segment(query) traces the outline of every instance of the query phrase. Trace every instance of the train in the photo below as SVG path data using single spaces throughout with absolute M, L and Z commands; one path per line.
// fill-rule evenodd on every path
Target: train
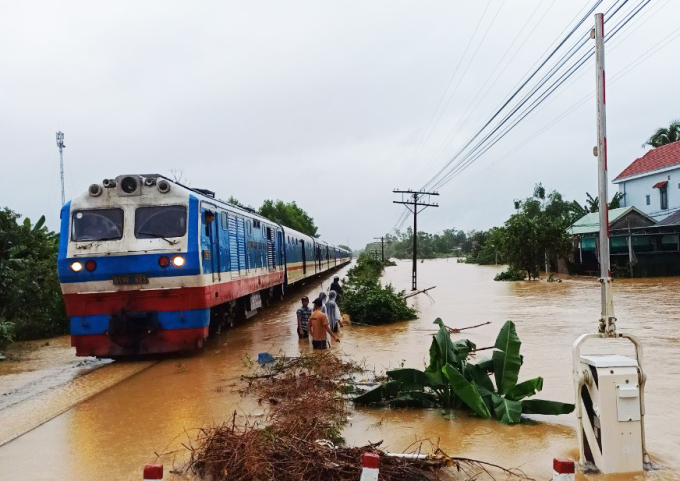
M 90 186 L 87 191 L 68 202 L 62 207 L 58 257 L 58 272 L 67 315 L 70 321 L 71 343 L 77 355 L 107 358 L 197 350 L 202 348 L 208 336 L 255 314 L 271 301 L 283 297 L 289 287 L 347 264 L 352 252 L 267 219 L 250 210 L 218 199 L 213 191 L 188 187 L 160 174 L 118 176 Z

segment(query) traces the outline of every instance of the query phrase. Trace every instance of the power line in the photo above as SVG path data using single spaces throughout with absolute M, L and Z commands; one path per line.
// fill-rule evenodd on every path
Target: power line
M 593 90 L 541 129 L 533 134 L 515 147 L 514 149 L 504 155 L 481 171 L 477 173 L 475 177 L 487 171 L 492 167 L 503 161 L 550 128 L 574 112 L 592 98 L 594 94 Z M 642 63 L 657 53 L 661 52 L 661 49 L 680 37 L 680 27 L 673 31 L 626 66 L 614 75 L 608 82 L 610 86 L 625 76 Z M 677 34 L 674 37 L 670 38 L 673 34 Z
M 489 0 L 483 12 L 463 53 L 443 93 L 424 131 L 415 150 L 404 171 L 404 175 L 407 172 L 410 166 L 414 161 L 421 148 L 424 144 L 423 140 L 427 141 L 425 137 L 440 107 L 442 102 L 446 96 L 446 94 L 453 81 L 464 58 L 469 48 L 473 41 L 492 0 Z M 426 136 L 429 140 L 429 135 Z
M 556 0 L 552 2 L 531 31 L 524 40 L 508 63 L 505 66 L 488 89 L 485 91 L 485 87 L 502 64 L 516 42 L 529 24 L 531 20 L 545 0 L 541 0 L 525 23 L 520 31 L 514 39 L 494 69 L 461 116 L 461 118 L 451 132 L 440 145 L 427 163 L 423 170 L 427 170 L 445 145 L 447 145 L 453 139 L 452 134 L 455 138 L 459 125 L 467 121 L 466 115 L 471 109 L 474 110 L 486 97 L 502 74 L 509 65 L 536 28 L 542 19 L 554 4 Z M 472 107 L 475 101 L 484 90 L 484 95 L 474 107 Z
M 498 134 L 498 129 L 511 119 L 530 99 L 534 95 L 585 45 L 583 40 L 572 47 L 553 67 L 519 102 L 512 110 L 508 113 L 469 151 L 457 162 L 453 163 L 471 143 L 470 141 L 450 160 L 446 167 L 448 171 L 442 175 L 443 169 L 426 185 L 435 188 L 439 188 L 448 182 L 455 176 L 478 158 L 514 128 L 581 67 L 593 54 L 591 49 L 573 64 L 555 81 L 549 86 L 520 114 L 519 118 L 514 120 L 502 133 Z M 652 0 L 642 0 L 634 9 L 615 26 L 609 37 L 611 39 L 645 7 Z M 485 129 L 487 123 L 471 140 L 475 139 Z M 618 7 L 610 18 L 619 11 L 628 0 Z M 485 145 L 486 141 L 491 143 Z
M 463 147 L 458 152 L 446 165 L 425 184 L 424 188 L 426 188 L 434 183 L 438 178 L 455 160 L 493 121 L 510 103 L 550 60 L 585 21 L 603 0 L 597 0 L 591 8 L 571 30 L 566 36 L 540 64 L 520 86 L 512 94 L 509 99 L 504 102 L 491 117 Z

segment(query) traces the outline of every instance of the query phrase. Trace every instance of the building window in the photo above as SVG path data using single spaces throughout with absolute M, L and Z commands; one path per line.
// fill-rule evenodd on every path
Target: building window
M 659 188 L 660 196 L 660 210 L 664 210 L 668 209 L 667 186 L 663 185 L 665 186 L 663 186 Z
M 645 199 L 647 203 L 647 205 L 651 204 L 651 200 L 647 194 L 645 197 Z

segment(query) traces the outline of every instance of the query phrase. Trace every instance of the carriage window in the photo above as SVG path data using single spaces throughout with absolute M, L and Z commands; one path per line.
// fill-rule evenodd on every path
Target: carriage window
M 187 211 L 185 206 L 177 205 L 173 206 L 164 206 L 142 207 L 136 209 L 135 214 L 135 227 L 134 229 L 135 237 L 140 239 L 182 237 L 186 234 L 186 227 Z
M 123 234 L 124 213 L 122 209 L 117 208 L 111 209 L 81 210 L 74 211 L 73 215 L 72 230 L 72 241 L 93 241 L 114 240 L 121 239 Z
M 223 212 L 220 212 L 221 222 L 222 229 L 223 231 L 227 231 L 228 229 L 228 222 L 227 213 Z

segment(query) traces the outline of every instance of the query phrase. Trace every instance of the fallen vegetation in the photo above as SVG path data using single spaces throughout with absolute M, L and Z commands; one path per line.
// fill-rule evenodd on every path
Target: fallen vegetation
M 339 430 L 347 420 L 347 393 L 355 389 L 355 377 L 364 371 L 360 365 L 343 359 L 331 352 L 291 358 L 280 358 L 271 366 L 260 369 L 250 376 L 242 377 L 244 395 L 255 396 L 268 410 L 268 415 L 258 421 L 239 419 L 235 411 L 230 422 L 208 428 L 203 428 L 187 447 L 190 451 L 190 461 L 187 469 L 202 478 L 214 480 L 284 481 L 322 480 L 327 481 L 357 481 L 361 475 L 361 459 L 364 452 L 381 454 L 380 479 L 385 481 L 466 480 L 478 479 L 481 473 L 500 472 L 512 479 L 528 479 L 520 470 L 509 470 L 493 464 L 466 458 L 458 458 L 447 455 L 438 445 L 425 440 L 415 444 L 407 451 L 420 456 L 404 457 L 392 457 L 380 449 L 382 441 L 360 447 L 345 447 Z
M 359 257 L 355 266 L 350 269 L 343 284 L 342 310 L 348 314 L 352 322 L 361 324 L 376 325 L 400 321 L 415 319 L 417 315 L 417 311 L 408 305 L 404 291 L 396 291 L 391 284 L 383 286 L 380 281 L 380 277 L 386 264 L 363 253 Z
M 479 349 L 471 341 L 464 339 L 453 342 L 450 337 L 451 329 L 444 325 L 440 318 L 434 321 L 440 328 L 433 338 L 430 350 L 430 363 L 425 371 L 407 368 L 387 371 L 388 381 L 353 399 L 356 404 L 402 407 L 441 408 L 447 410 L 464 408 L 480 418 L 495 418 L 502 424 L 516 424 L 521 422 L 523 414 L 557 415 L 570 413 L 575 409 L 573 404 L 527 398 L 542 390 L 544 378 L 540 377 L 518 383 L 519 374 L 523 359 L 520 353 L 521 341 L 517 335 L 514 323 L 508 320 L 499 333 L 493 348 L 492 357 L 475 364 L 468 361 L 469 356 Z M 495 385 L 490 375 L 494 375 Z

